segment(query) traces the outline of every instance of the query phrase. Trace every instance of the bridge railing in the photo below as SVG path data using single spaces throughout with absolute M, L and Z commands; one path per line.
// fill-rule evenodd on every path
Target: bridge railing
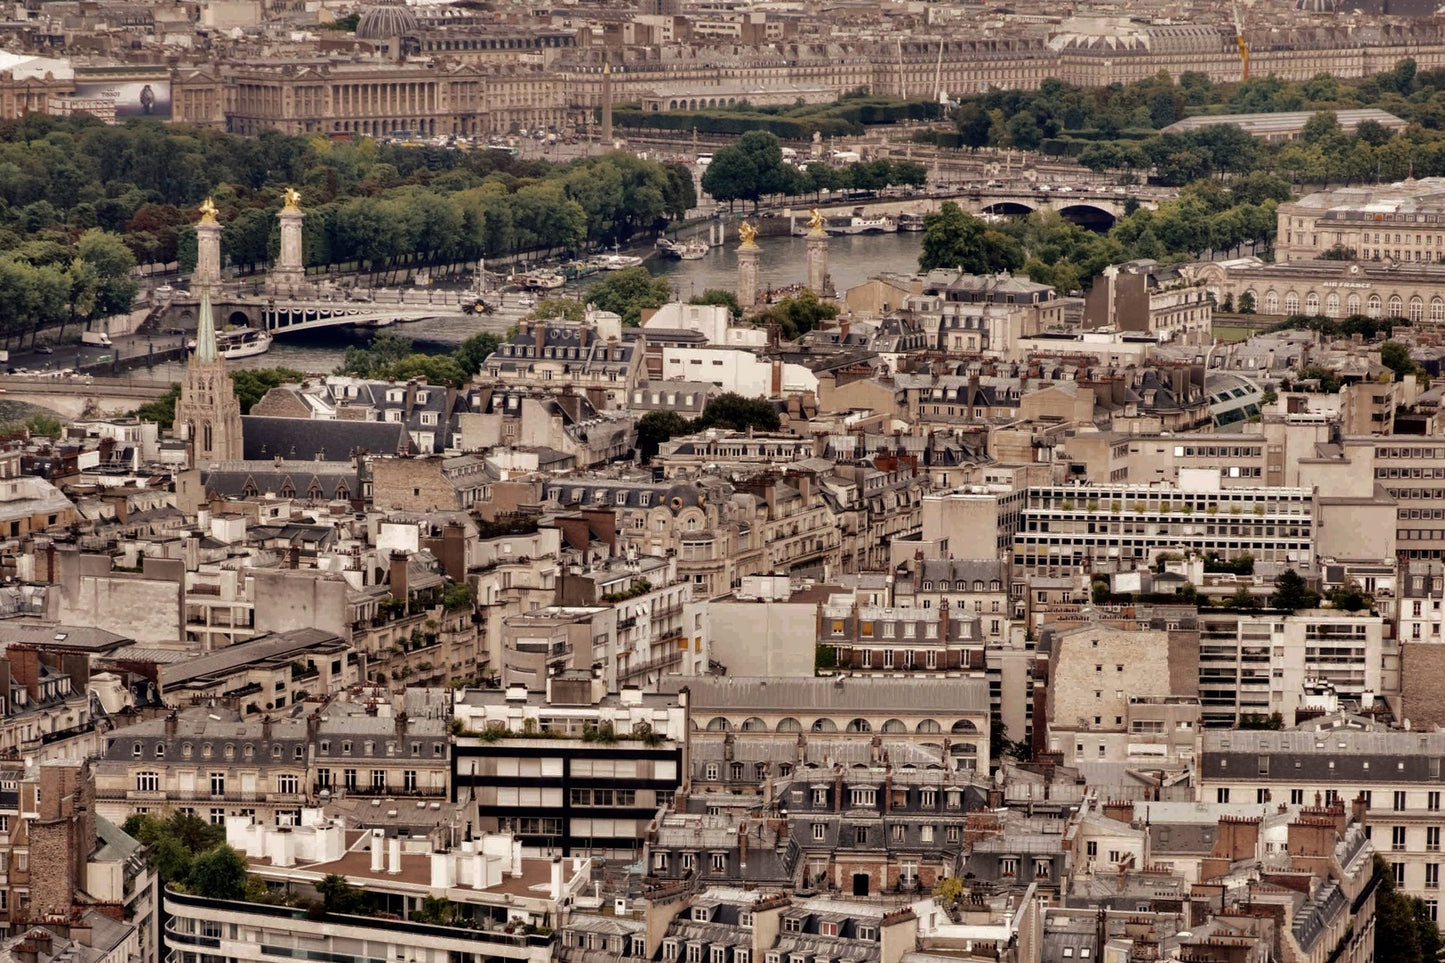
M 118 388 L 167 392 L 171 387 L 171 381 L 142 378 L 118 377 L 100 377 L 77 372 L 63 373 L 57 370 L 54 374 L 32 375 L 18 375 L 0 374 L 0 385 L 13 388 L 33 386 L 43 388 L 59 385 L 73 386 L 78 385 L 101 388 Z

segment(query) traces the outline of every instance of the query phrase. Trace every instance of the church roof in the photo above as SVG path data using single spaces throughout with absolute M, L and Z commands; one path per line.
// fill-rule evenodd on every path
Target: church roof
M 278 457 L 295 460 L 346 459 L 360 452 L 384 455 L 402 454 L 410 451 L 410 439 L 404 424 L 397 422 L 379 422 L 273 417 L 249 415 L 243 417 L 244 459 L 263 460 Z

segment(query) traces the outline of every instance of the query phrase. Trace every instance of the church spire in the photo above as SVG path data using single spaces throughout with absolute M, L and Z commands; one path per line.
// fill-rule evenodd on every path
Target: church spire
M 195 354 L 195 360 L 203 362 L 216 362 L 219 358 L 213 314 L 209 291 L 209 284 L 203 284 L 201 290 Z

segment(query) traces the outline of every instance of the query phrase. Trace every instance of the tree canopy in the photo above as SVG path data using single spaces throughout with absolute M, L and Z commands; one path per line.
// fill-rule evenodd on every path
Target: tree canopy
M 613 312 L 621 316 L 624 325 L 633 326 L 639 325 L 643 309 L 658 308 L 670 301 L 673 293 L 670 283 L 664 278 L 655 278 L 645 267 L 637 266 L 616 271 L 608 272 L 604 279 L 593 285 L 587 293 L 587 300 L 601 310 Z
M 225 830 L 194 815 L 178 811 L 167 815 L 139 814 L 129 817 L 122 826 L 125 832 L 148 846 L 145 857 L 163 885 L 178 884 L 190 892 L 209 898 L 237 900 L 244 898 L 246 890 L 246 863 L 243 856 L 225 843 Z

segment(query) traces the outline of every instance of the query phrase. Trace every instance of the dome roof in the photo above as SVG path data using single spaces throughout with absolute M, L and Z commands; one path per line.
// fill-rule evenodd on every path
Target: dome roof
M 361 12 L 356 30 L 356 38 L 363 40 L 384 40 L 403 36 L 415 32 L 418 27 L 418 20 L 404 0 L 379 0 L 381 1 L 367 6 Z

